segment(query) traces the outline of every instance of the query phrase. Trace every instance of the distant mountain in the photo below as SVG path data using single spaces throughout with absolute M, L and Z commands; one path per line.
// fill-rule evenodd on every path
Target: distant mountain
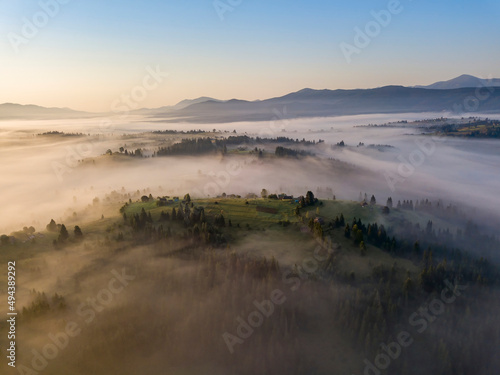
M 442 90 L 465 88 L 490 87 L 500 87 L 500 79 L 496 78 L 490 79 L 483 79 L 470 75 L 463 75 L 447 81 L 443 81 L 437 82 L 427 86 L 415 86 L 415 88 L 437 89 Z
M 77 111 L 67 108 L 48 108 L 35 105 L 25 105 L 10 103 L 0 104 L 0 120 L 19 119 L 28 119 L 32 120 L 39 119 L 55 119 L 74 118 L 91 117 L 96 115 L 87 112 Z
M 196 104 L 205 102 L 209 101 L 216 102 L 223 102 L 223 101 L 216 99 L 208 97 L 199 97 L 201 98 L 193 99 L 189 99 L 183 100 L 174 106 L 172 107 L 175 109 L 181 109 L 189 106 L 193 104 Z
M 490 86 L 495 88 L 488 91 L 487 97 L 478 99 L 477 112 L 488 113 L 500 113 L 500 79 L 484 80 L 471 76 L 464 75 L 448 81 L 440 82 L 424 87 L 389 86 L 372 89 L 338 90 L 317 90 L 308 88 L 279 97 L 256 101 L 248 101 L 235 99 L 224 101 L 208 97 L 201 97 L 196 99 L 184 100 L 175 105 L 151 109 L 145 108 L 131 112 L 139 115 L 146 116 L 151 120 L 161 122 L 220 123 L 248 121 L 268 121 L 288 118 L 325 117 L 351 115 L 385 113 L 432 112 L 454 112 L 461 115 L 465 103 L 470 103 L 470 97 L 477 97 L 477 87 Z M 76 111 L 66 108 L 48 108 L 32 105 L 7 104 L 0 105 L 0 120 L 16 119 L 80 118 L 98 116 L 95 114 Z
M 131 112 L 135 114 L 146 115 L 154 115 L 163 113 L 167 113 L 173 111 L 185 108 L 191 105 L 205 102 L 209 101 L 218 102 L 223 102 L 220 100 L 208 97 L 202 97 L 195 99 L 187 99 L 183 100 L 175 105 L 171 106 L 165 106 L 157 108 L 142 108 Z
M 476 97 L 476 88 L 463 88 L 448 90 L 436 89 L 412 88 L 400 86 L 387 86 L 382 88 L 347 90 L 323 90 L 305 89 L 280 97 L 259 101 L 230 100 L 225 102 L 210 100 L 190 105 L 182 109 L 160 113 L 156 113 L 152 116 L 160 121 L 173 122 L 183 121 L 195 123 L 208 122 L 268 121 L 283 118 L 321 117 L 365 114 L 384 113 L 431 112 L 459 111 L 469 97 Z M 500 113 L 500 85 L 490 95 L 487 99 L 480 101 L 478 112 Z

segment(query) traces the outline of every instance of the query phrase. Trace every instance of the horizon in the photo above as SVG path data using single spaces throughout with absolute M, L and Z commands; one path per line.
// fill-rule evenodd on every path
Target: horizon
M 500 368 L 494 348 L 500 347 L 500 194 L 500 96 L 499 1 L 431 0 L 288 1 L 238 0 L 106 0 L 0 0 L 0 156 L 1 196 L 0 241 L 0 312 L 8 319 L 0 327 L 0 345 L 5 349 L 0 374 L 106 375 L 111 374 L 233 375 L 430 374 L 493 374 Z
M 86 2 L 46 0 L 2 4 L 4 11 L 0 18 L 1 42 L 4 67 L 0 76 L 4 89 L 0 94 L 0 101 L 63 108 L 92 112 L 109 112 L 117 99 L 142 85 L 151 70 L 156 70 L 160 80 L 147 82 L 152 89 L 135 91 L 141 101 L 137 108 L 154 108 L 173 105 L 187 98 L 210 97 L 225 100 L 237 98 L 250 101 L 282 96 L 306 88 L 363 89 L 394 85 L 406 86 L 425 85 L 459 76 L 465 73 L 480 77 L 500 77 L 500 70 L 495 63 L 500 57 L 500 52 L 492 48 L 500 29 L 495 20 L 500 13 L 500 6 L 490 0 L 472 4 L 462 1 L 459 8 L 450 0 L 435 4 L 429 1 L 364 1 L 353 4 L 345 2 L 333 4 L 322 0 L 307 5 L 298 1 L 269 3 L 257 2 L 217 2 L 196 0 L 194 4 L 167 4 L 157 1 L 138 3 L 132 1 L 103 3 L 92 0 Z
M 207 95 L 202 95 L 195 97 L 181 99 L 179 102 L 160 105 L 156 107 L 140 107 L 133 110 L 151 110 L 166 107 L 174 107 L 186 101 L 193 101 L 201 99 L 206 99 L 206 101 L 216 101 L 227 102 L 233 100 L 239 100 L 249 102 L 254 102 L 263 101 L 288 95 L 289 94 L 300 92 L 306 90 L 320 91 L 325 90 L 332 91 L 343 90 L 347 91 L 352 90 L 373 90 L 386 87 L 424 88 L 433 84 L 451 81 L 465 76 L 485 80 L 500 79 L 493 77 L 487 77 L 487 78 L 475 76 L 470 74 L 462 74 L 462 75 L 445 80 L 433 82 L 426 84 L 421 84 L 408 86 L 393 84 L 389 84 L 377 87 L 355 88 L 350 89 L 340 88 L 317 88 L 307 87 L 272 97 L 255 99 L 248 99 L 237 97 L 223 99 Z M 0 102 L 0 105 L 10 105 L 33 106 L 50 109 L 62 109 L 99 114 L 106 114 L 112 112 L 112 111 L 103 112 L 78 109 L 72 107 L 52 106 L 48 107 L 35 103 Z

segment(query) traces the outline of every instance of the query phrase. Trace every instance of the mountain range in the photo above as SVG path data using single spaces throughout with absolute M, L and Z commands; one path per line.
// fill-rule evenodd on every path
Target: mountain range
M 427 86 L 413 86 L 416 88 L 439 89 L 443 90 L 450 89 L 468 88 L 489 87 L 500 87 L 500 79 L 484 79 L 469 75 L 465 75 L 465 74 L 450 80 L 437 82 Z
M 283 117 L 290 118 L 320 117 L 381 113 L 440 112 L 451 111 L 459 114 L 463 112 L 500 113 L 500 79 L 485 80 L 469 75 L 463 75 L 448 81 L 439 82 L 426 86 L 405 87 L 401 86 L 387 86 L 373 89 L 335 90 L 326 90 L 305 89 L 279 97 L 258 101 L 249 101 L 235 99 L 224 101 L 208 97 L 202 97 L 190 100 L 184 100 L 175 105 L 156 108 L 145 108 L 133 111 L 131 113 L 148 117 L 151 121 L 166 122 L 215 123 L 247 121 L 267 121 L 279 119 Z M 13 119 L 80 118 L 107 115 L 76 111 L 66 108 L 48 108 L 32 105 L 23 105 L 7 103 L 0 105 L 0 119 L 6 120 Z
M 29 119 L 62 119 L 83 118 L 96 116 L 96 114 L 80 111 L 73 110 L 68 108 L 50 108 L 34 105 L 24 105 L 12 103 L 0 104 L 0 120 Z

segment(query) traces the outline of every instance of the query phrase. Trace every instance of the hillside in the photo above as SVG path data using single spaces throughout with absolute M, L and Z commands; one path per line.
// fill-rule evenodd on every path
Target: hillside
M 496 78 L 484 79 L 473 76 L 465 74 L 450 80 L 437 82 L 426 86 L 414 86 L 417 88 L 435 89 L 440 90 L 445 90 L 463 88 L 469 88 L 492 87 L 500 87 L 500 79 Z
M 50 108 L 34 105 L 25 105 L 10 103 L 0 104 L 0 120 L 23 119 L 37 120 L 38 119 L 63 119 L 91 117 L 96 115 L 94 114 L 80 111 L 76 111 L 68 108 Z
M 286 107 L 286 118 L 318 117 L 383 113 L 434 112 L 441 112 L 452 111 L 458 107 L 462 106 L 466 99 L 476 95 L 476 88 L 462 88 L 450 90 L 432 90 L 420 88 L 411 88 L 399 86 L 388 86 L 374 89 L 340 90 L 320 90 L 306 89 L 280 97 L 259 101 L 232 100 L 225 102 L 219 102 L 211 100 L 200 103 L 193 104 L 187 107 L 173 112 L 155 113 L 153 117 L 167 121 L 206 122 L 261 121 L 268 121 L 276 119 L 275 111 L 284 112 Z M 486 100 L 480 102 L 478 110 L 482 112 L 500 113 L 500 89 L 492 91 Z

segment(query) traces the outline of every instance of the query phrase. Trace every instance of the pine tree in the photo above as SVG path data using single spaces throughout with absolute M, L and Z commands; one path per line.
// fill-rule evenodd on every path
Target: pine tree
M 344 235 L 346 238 L 350 238 L 351 234 L 351 232 L 349 224 L 348 223 L 345 227 L 344 231 Z
M 315 203 L 315 199 L 314 194 L 310 191 L 308 191 L 306 195 L 305 201 L 306 205 L 314 205 Z
M 52 218 L 50 222 L 46 227 L 47 231 L 52 232 L 56 232 L 57 230 L 57 225 L 56 223 Z
M 390 196 L 387 200 L 386 206 L 390 208 L 394 207 L 393 206 L 392 196 L 391 198 Z
M 366 255 L 366 247 L 364 241 L 361 241 L 360 244 L 361 255 L 364 256 Z
M 69 238 L 69 234 L 64 224 L 61 227 L 58 239 L 59 242 L 64 242 Z
M 76 239 L 81 239 L 83 236 L 83 234 L 79 226 L 75 226 L 74 229 L 74 235 Z

